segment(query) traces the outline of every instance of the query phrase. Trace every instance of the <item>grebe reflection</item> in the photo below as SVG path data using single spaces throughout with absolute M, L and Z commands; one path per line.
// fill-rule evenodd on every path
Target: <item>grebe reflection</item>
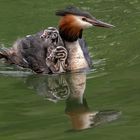
M 75 73 L 59 75 L 38 76 L 32 77 L 32 76 L 27 79 L 27 84 L 30 85 L 30 88 L 36 89 L 37 93 L 42 96 L 47 100 L 51 101 L 56 103 L 61 100 L 65 100 L 66 104 L 65 109 L 65 114 L 67 115 L 71 122 L 72 126 L 72 130 L 82 130 L 86 129 L 91 128 L 100 124 L 110 122 L 119 118 L 121 114 L 121 112 L 116 110 L 109 110 L 95 111 L 90 109 L 87 102 L 85 95 L 86 81 L 86 74 L 82 72 L 83 73 Z

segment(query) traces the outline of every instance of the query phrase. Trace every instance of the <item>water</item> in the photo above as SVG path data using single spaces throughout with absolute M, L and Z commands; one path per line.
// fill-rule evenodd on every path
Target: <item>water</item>
M 27 71 L 17 71 L 17 69 L 7 65 L 0 64 L 0 140 L 47 140 L 45 139 L 57 140 L 68 139 L 66 140 L 77 139 L 118 140 L 139 140 L 140 136 L 139 132 L 140 126 L 140 115 L 139 110 L 140 104 L 139 100 L 140 96 L 139 92 L 140 74 L 140 50 L 139 45 L 140 29 L 139 31 L 140 21 L 139 17 L 140 11 L 140 2 L 137 0 L 111 0 L 105 1 L 101 0 L 91 1 L 78 1 L 70 0 L 69 2 L 62 0 L 58 2 L 54 1 L 32 0 L 28 1 L 24 0 L 16 1 L 4 0 L 0 0 L 0 43 L 9 48 L 13 42 L 18 38 L 26 35 L 34 33 L 49 26 L 57 26 L 58 18 L 53 15 L 54 11 L 64 7 L 69 4 L 73 4 L 88 10 L 97 17 L 102 20 L 114 24 L 116 27 L 112 30 L 95 28 L 89 29 L 84 32 L 84 36 L 89 45 L 89 48 L 94 60 L 94 69 L 85 73 L 80 73 L 56 75 L 51 76 L 39 75 L 35 75 Z

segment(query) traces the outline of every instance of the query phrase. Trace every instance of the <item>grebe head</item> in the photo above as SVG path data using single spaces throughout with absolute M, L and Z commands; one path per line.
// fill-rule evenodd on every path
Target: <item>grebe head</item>
M 56 11 L 56 15 L 61 17 L 59 24 L 59 31 L 61 36 L 64 40 L 72 42 L 72 41 L 76 41 L 77 39 L 82 37 L 82 33 L 83 29 L 88 28 L 93 26 L 109 28 L 115 27 L 113 25 L 103 22 L 99 20 L 98 20 L 89 13 L 85 11 L 81 11 L 81 10 L 75 7 L 71 6 L 64 9 L 65 10 L 60 10 Z

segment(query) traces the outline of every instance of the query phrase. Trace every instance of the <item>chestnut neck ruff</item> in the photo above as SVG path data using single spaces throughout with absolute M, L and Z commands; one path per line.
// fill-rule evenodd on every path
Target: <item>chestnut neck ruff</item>
M 69 15 L 62 17 L 59 24 L 59 31 L 61 38 L 65 41 L 69 42 L 73 42 L 77 40 L 79 39 L 77 38 L 82 38 L 82 33 L 83 29 L 73 20 L 75 20 L 73 16 L 72 15 Z

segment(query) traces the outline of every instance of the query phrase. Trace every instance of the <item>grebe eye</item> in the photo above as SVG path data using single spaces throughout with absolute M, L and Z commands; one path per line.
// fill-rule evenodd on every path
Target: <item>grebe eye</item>
M 87 21 L 87 19 L 86 18 L 82 18 L 83 21 Z

